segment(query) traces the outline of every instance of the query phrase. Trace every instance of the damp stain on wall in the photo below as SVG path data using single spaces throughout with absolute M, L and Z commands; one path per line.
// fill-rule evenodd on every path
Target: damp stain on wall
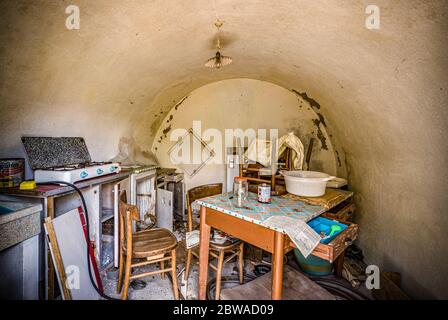
M 170 124 L 162 131 L 164 138 L 166 138 L 168 133 L 171 129 L 171 124 Z
M 321 150 L 328 150 L 328 146 L 326 141 L 327 139 L 323 133 L 321 129 L 321 124 L 324 125 L 324 123 L 322 123 L 320 119 L 312 119 L 313 122 L 316 127 L 317 131 L 317 138 L 320 140 L 321 144 Z
M 189 95 L 187 95 L 181 99 L 174 107 L 175 110 L 178 110 L 179 106 L 187 99 L 189 98 Z
M 292 92 L 299 96 L 304 100 L 308 102 L 312 108 L 320 109 L 321 106 L 320 105 L 317 101 L 307 95 L 307 93 L 305 92 L 302 93 L 294 89 L 291 89 Z
M 338 164 L 339 167 L 342 167 L 342 164 L 340 158 L 339 153 L 336 149 L 335 152 Z
M 324 116 L 319 112 L 316 112 L 317 115 L 319 119 L 319 123 L 323 125 L 325 127 L 327 127 L 327 124 L 326 124 Z
M 327 125 L 324 117 L 321 113 L 316 111 L 316 114 L 318 118 L 312 120 L 317 130 L 317 137 L 321 143 L 321 150 L 328 150 L 327 139 L 323 132 L 321 128 L 321 124 L 322 125 L 327 128 Z M 309 105 L 314 109 L 318 109 L 318 111 L 321 107 L 319 103 L 315 100 L 312 98 L 308 96 L 306 92 L 299 92 L 298 90 L 292 89 L 291 90 L 292 92 L 301 98 L 299 101 L 304 100 L 309 103 Z M 340 160 L 339 162 L 339 166 L 340 164 Z
M 167 138 L 167 134 L 171 131 L 172 127 L 172 126 L 171 122 L 174 120 L 174 116 L 173 112 L 177 111 L 182 104 L 187 98 L 188 100 L 189 95 L 187 95 L 184 97 L 172 107 L 172 112 L 166 121 L 166 127 L 162 130 L 162 134 L 159 137 L 157 141 L 158 145 L 159 144 L 163 141 L 163 139 Z M 161 115 L 165 114 L 163 113 L 165 112 L 161 112 Z M 154 149 L 157 150 L 157 149 L 158 148 Z

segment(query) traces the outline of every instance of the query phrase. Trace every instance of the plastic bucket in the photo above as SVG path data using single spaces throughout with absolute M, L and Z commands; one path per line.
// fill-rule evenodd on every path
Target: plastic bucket
M 321 196 L 325 194 L 326 185 L 328 181 L 334 179 L 335 177 L 324 173 L 313 171 L 304 171 L 301 170 L 297 171 L 281 171 L 280 173 L 284 176 L 286 188 L 287 192 L 300 196 L 313 197 L 317 197 Z
M 297 262 L 302 270 L 306 273 L 310 275 L 317 276 L 323 276 L 328 275 L 332 273 L 332 263 L 328 262 L 328 261 L 312 255 L 309 255 L 306 259 L 298 249 L 294 249 L 294 254 Z

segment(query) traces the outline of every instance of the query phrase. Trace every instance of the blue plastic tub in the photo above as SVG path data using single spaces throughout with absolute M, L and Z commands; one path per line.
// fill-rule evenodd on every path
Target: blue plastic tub
M 333 240 L 338 234 L 347 228 L 347 225 L 340 223 L 336 221 L 321 217 L 318 217 L 308 222 L 308 225 L 318 233 L 321 234 L 322 232 L 326 235 L 330 235 L 331 226 L 333 225 L 337 225 L 341 227 L 341 231 L 337 232 L 334 233 L 331 237 L 323 239 L 319 242 L 326 244 L 327 244 Z

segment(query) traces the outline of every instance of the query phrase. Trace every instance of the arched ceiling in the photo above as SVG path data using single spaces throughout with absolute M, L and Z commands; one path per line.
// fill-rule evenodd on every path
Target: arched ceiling
M 378 138 L 377 144 L 391 142 L 376 135 L 365 138 L 357 133 L 357 121 L 370 120 L 365 124 L 373 130 L 384 121 L 382 113 L 398 114 L 417 100 L 407 94 L 397 94 L 397 90 L 409 90 L 417 99 L 431 93 L 428 89 L 437 92 L 442 85 L 429 88 L 422 86 L 422 80 L 441 77 L 442 69 L 434 66 L 447 63 L 445 56 L 433 55 L 447 40 L 440 33 L 440 24 L 445 24 L 446 2 L 436 1 L 426 4 L 419 1 L 376 1 L 381 10 L 381 29 L 373 31 L 364 27 L 366 1 L 255 1 L 217 0 L 215 5 L 210 1 L 85 1 L 76 1 L 81 13 L 81 30 L 65 30 L 65 7 L 72 3 L 68 1 L 41 2 L 27 1 L 2 2 L 2 36 L 4 68 L 3 87 L 5 94 L 12 91 L 43 104 L 75 105 L 89 112 L 102 110 L 112 119 L 126 119 L 135 135 L 135 121 L 142 121 L 143 144 L 150 144 L 150 137 L 156 130 L 163 116 L 156 116 L 169 110 L 180 98 L 201 85 L 222 79 L 244 77 L 265 80 L 306 93 L 322 105 L 322 113 L 329 118 L 339 136 L 357 140 L 351 147 L 359 146 Z M 204 61 L 214 53 L 211 44 L 215 29 L 213 25 L 216 15 L 225 21 L 223 29 L 232 40 L 222 51 L 235 59 L 233 64 L 220 70 L 211 70 L 203 67 Z M 406 120 L 406 112 L 397 117 L 398 121 Z M 18 89 L 13 77 L 22 83 Z
M 24 132 L 44 134 L 76 134 L 88 136 L 94 148 L 107 148 L 96 154 L 111 157 L 121 136 L 133 136 L 142 148 L 149 150 L 154 136 L 165 114 L 183 97 L 196 88 L 218 80 L 243 77 L 270 81 L 286 88 L 303 93 L 317 101 L 335 139 L 339 140 L 346 153 L 350 177 L 364 213 L 359 216 L 366 232 L 363 240 L 370 255 L 391 266 L 412 265 L 415 261 L 402 246 L 389 246 L 397 232 L 386 227 L 370 232 L 383 218 L 377 213 L 391 210 L 404 213 L 413 210 L 407 217 L 420 226 L 428 204 L 435 203 L 438 209 L 444 208 L 442 177 L 447 177 L 445 131 L 447 108 L 443 107 L 448 97 L 447 17 L 448 1 L 438 0 L 425 2 L 414 0 L 375 0 L 381 11 L 381 25 L 379 31 L 364 28 L 365 8 L 372 1 L 338 0 L 309 1 L 287 0 L 266 1 L 216 0 L 216 6 L 209 0 L 170 1 L 164 0 L 121 0 L 31 1 L 18 0 L 0 2 L 0 69 L 3 150 L 13 150 L 19 134 Z M 233 64 L 220 70 L 203 68 L 204 61 L 215 53 L 210 44 L 215 31 L 213 24 L 216 14 L 225 22 L 223 29 L 233 40 L 222 51 L 235 59 Z M 415 292 L 426 296 L 446 294 L 436 277 L 429 279 L 418 265 L 413 265 L 410 276 L 406 279 Z M 71 4 L 79 5 L 81 12 L 81 30 L 67 30 L 65 8 Z M 417 183 L 425 191 L 416 195 L 412 186 Z M 108 136 L 115 147 L 108 150 L 104 141 Z M 396 195 L 412 201 L 397 204 Z M 403 234 L 411 234 L 415 229 L 404 227 Z M 428 227 L 425 234 L 442 234 Z M 409 246 L 420 247 L 419 242 L 409 242 Z M 446 265 L 446 258 L 440 258 L 439 265 Z M 448 218 L 437 216 L 444 224 Z M 429 164 L 433 170 L 426 173 Z M 433 251 L 419 248 L 429 254 Z M 389 248 L 388 255 L 381 253 Z

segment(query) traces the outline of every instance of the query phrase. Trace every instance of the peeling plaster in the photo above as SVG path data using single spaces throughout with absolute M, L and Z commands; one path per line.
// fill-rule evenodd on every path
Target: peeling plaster
M 312 108 L 320 109 L 321 106 L 320 105 L 317 101 L 307 95 L 307 93 L 305 92 L 302 93 L 294 89 L 291 89 L 292 93 L 293 92 L 309 103 Z
M 314 119 L 312 120 L 317 129 L 317 137 L 321 143 L 321 149 L 324 150 L 328 150 L 327 141 L 326 141 L 327 139 L 323 133 L 320 125 L 323 124 L 320 119 Z

